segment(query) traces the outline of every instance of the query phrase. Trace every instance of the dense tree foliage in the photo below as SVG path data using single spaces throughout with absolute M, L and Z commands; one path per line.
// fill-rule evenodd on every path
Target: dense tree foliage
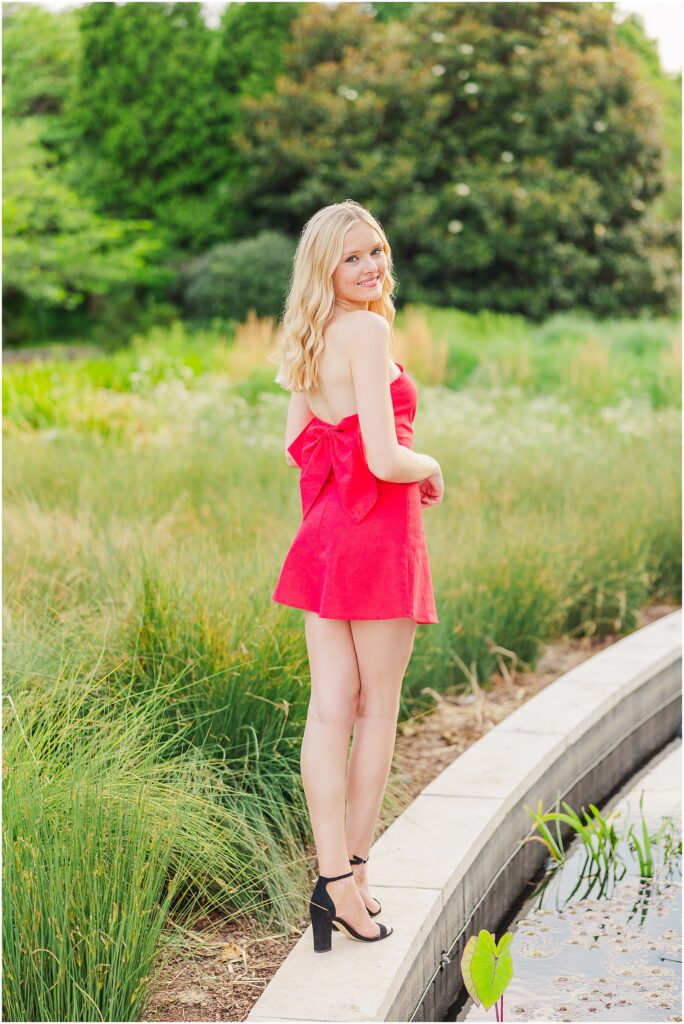
M 218 30 L 214 76 L 214 94 L 222 97 L 229 143 L 224 150 L 225 163 L 219 189 L 221 196 L 229 199 L 216 211 L 217 220 L 224 229 L 223 239 L 251 234 L 253 229 L 242 205 L 234 202 L 234 191 L 250 174 L 249 164 L 232 139 L 242 125 L 243 107 L 242 101 L 246 97 L 260 97 L 273 89 L 277 77 L 283 70 L 283 47 L 290 36 L 291 26 L 305 5 L 299 2 L 277 3 L 230 3 L 223 12 Z
M 232 200 L 232 184 L 244 178 L 249 170 L 231 141 L 241 116 L 242 96 L 260 96 L 271 88 L 280 69 L 282 45 L 302 4 L 234 3 L 225 9 L 218 31 L 211 30 L 203 21 L 200 3 L 163 3 L 91 4 L 81 10 L 82 49 L 75 120 L 81 130 L 79 156 L 83 171 L 83 181 L 101 208 L 119 216 L 153 217 L 175 249 L 197 253 L 216 243 L 251 229 Z
M 642 77 L 659 94 L 662 117 L 662 142 L 664 155 L 663 168 L 664 190 L 653 202 L 653 212 L 657 219 L 665 221 L 681 221 L 682 169 L 682 78 L 681 70 L 677 76 L 663 71 L 655 41 L 646 36 L 641 22 L 633 13 L 620 19 L 617 30 L 618 38 L 625 43 L 637 59 Z
M 32 4 L 6 3 L 3 7 L 3 112 L 5 117 L 19 118 L 50 113 L 60 113 L 72 86 L 77 67 L 78 44 L 78 19 L 75 11 L 67 10 L 56 17 L 48 10 Z
M 153 238 L 145 238 L 138 223 L 108 220 L 99 216 L 88 202 L 78 196 L 56 176 L 49 175 L 50 154 L 35 136 L 36 123 L 26 120 L 7 127 L 3 152 L 4 203 L 3 287 L 9 312 L 23 310 L 23 317 L 28 316 L 27 306 L 55 306 L 68 310 L 76 309 L 91 295 L 101 295 L 141 277 L 140 270 L 146 259 L 155 255 L 157 246 Z M 151 265 L 147 284 L 168 280 L 168 272 Z M 13 340 L 11 315 L 7 340 Z
M 278 314 L 288 276 L 277 269 L 315 208 L 350 196 L 367 204 L 381 220 L 392 242 L 400 285 L 396 300 L 518 311 L 537 318 L 567 306 L 614 314 L 677 309 L 680 238 L 681 79 L 663 73 L 656 51 L 636 17 L 617 17 L 607 3 L 374 3 L 230 3 L 213 28 L 204 22 L 200 3 L 96 3 L 57 13 L 24 2 L 3 4 L 4 217 L 5 338 L 11 342 L 54 330 L 53 313 L 72 326 L 80 312 L 133 329 L 146 302 L 182 301 L 192 316 L 230 313 L 239 314 L 249 293 L 238 260 L 248 258 L 250 279 L 270 282 L 262 293 Z M 243 243 L 260 240 L 246 255 Z
M 154 218 L 171 245 L 193 250 L 224 236 L 221 224 L 216 222 L 215 189 L 221 178 L 229 139 L 223 109 L 223 96 L 213 89 L 215 36 L 202 20 L 199 3 L 93 3 L 80 9 L 82 46 L 74 113 L 80 132 L 78 155 L 81 172 L 79 185 L 96 199 L 99 209 L 117 217 Z
M 608 9 L 579 3 L 416 4 L 407 18 L 380 28 L 371 16 L 342 4 L 332 12 L 311 4 L 294 26 L 295 40 L 286 48 L 286 71 L 273 94 L 244 102 L 250 117 L 236 141 L 249 157 L 252 173 L 241 194 L 258 228 L 268 224 L 292 233 L 317 205 L 350 196 L 369 205 L 382 221 L 396 250 L 403 299 L 519 311 L 540 318 L 555 309 L 581 306 L 606 315 L 675 303 L 677 225 L 659 225 L 647 215 L 648 205 L 663 189 L 660 107 L 657 98 L 639 77 L 635 56 L 617 40 Z M 341 43 L 332 49 L 326 43 L 332 34 Z M 353 34 L 356 46 L 343 45 Z
M 79 38 L 75 12 L 68 11 L 58 17 L 33 4 L 6 4 L 3 13 L 3 143 L 3 335 L 6 343 L 59 334 L 71 326 L 83 327 L 102 307 L 102 300 L 109 295 L 108 309 L 114 317 L 122 308 L 122 296 L 166 287 L 174 274 L 160 259 L 160 243 L 153 230 L 152 222 L 117 219 L 100 215 L 93 201 L 73 187 L 72 135 L 63 112 L 69 101 L 77 62 Z

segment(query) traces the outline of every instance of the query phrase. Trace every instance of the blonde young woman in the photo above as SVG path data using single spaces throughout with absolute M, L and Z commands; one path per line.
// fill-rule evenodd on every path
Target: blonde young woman
M 301 471 L 302 521 L 288 552 L 271 598 L 279 603 L 303 609 L 311 682 L 310 704 L 301 749 L 301 771 L 317 852 L 319 875 L 310 903 L 315 951 L 330 951 L 333 928 L 358 941 L 379 941 L 392 933 L 392 928 L 373 920 L 382 909 L 369 890 L 365 869 L 392 761 L 401 688 L 418 623 L 438 623 L 421 509 L 442 502 L 444 487 L 440 466 L 432 456 L 412 451 L 412 425 L 417 405 L 417 390 L 405 367 L 390 358 L 391 326 L 395 312 L 390 296 L 394 286 L 390 246 L 380 225 L 365 208 L 350 200 L 319 209 L 305 225 L 297 248 L 284 318 L 277 381 L 292 392 L 286 427 L 286 460 Z

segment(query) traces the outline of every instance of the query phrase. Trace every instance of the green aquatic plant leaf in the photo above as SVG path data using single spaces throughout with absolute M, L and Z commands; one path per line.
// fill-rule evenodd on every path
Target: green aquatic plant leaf
M 586 810 L 584 813 L 588 828 L 591 834 L 596 836 L 598 844 L 597 860 L 599 856 L 603 858 L 606 868 L 610 865 L 611 854 L 608 848 L 610 836 L 610 832 L 595 805 L 591 804 L 589 806 L 594 816 L 593 819 Z
M 510 982 L 513 975 L 513 969 L 510 945 L 512 933 L 504 933 L 497 948 L 494 936 L 483 928 L 478 935 L 470 963 L 470 971 L 474 986 L 485 1010 L 489 1009 L 501 996 Z
M 638 839 L 635 834 L 632 827 L 630 827 L 628 835 L 632 840 L 634 849 L 638 858 L 639 863 L 640 875 L 642 877 L 646 877 L 646 865 L 645 858 Z
M 554 812 L 544 815 L 544 820 L 559 820 L 564 822 L 571 826 L 580 836 L 587 847 L 593 851 L 593 847 L 591 841 L 591 833 L 583 823 L 577 814 L 567 803 L 563 802 L 563 806 L 567 809 L 567 813 L 558 812 Z
M 461 972 L 465 986 L 475 1005 L 480 1006 L 480 1000 L 471 971 L 471 963 L 477 940 L 477 936 L 472 935 L 468 940 L 464 948 L 461 960 Z
M 641 878 L 651 878 L 653 875 L 653 842 L 649 833 L 648 821 L 643 813 L 643 806 L 644 792 L 642 791 L 639 803 L 641 818 L 641 827 L 643 842 L 643 846 L 639 841 L 632 825 L 630 827 L 628 835 L 631 839 L 639 861 L 640 872 Z M 656 844 L 660 837 L 660 831 L 655 838 Z
M 648 875 L 652 875 L 653 865 L 653 860 L 651 842 L 649 833 L 648 824 L 643 812 L 643 806 L 644 792 L 642 791 L 639 804 L 642 817 L 642 832 L 644 840 L 644 850 Z
M 560 863 L 565 859 L 561 853 L 557 848 L 551 838 L 544 838 L 541 836 L 532 835 L 524 838 L 520 841 L 521 845 L 527 842 L 537 841 L 542 843 L 554 859 Z
M 598 808 L 594 804 L 590 803 L 589 808 L 602 832 L 603 835 L 607 837 L 610 835 L 611 829 L 606 819 L 601 814 Z
M 540 836 L 529 836 L 524 838 L 521 842 L 536 841 L 542 842 L 547 848 L 551 856 L 560 863 L 565 860 L 565 855 L 564 850 L 561 844 L 556 843 L 549 830 L 543 823 L 542 802 L 541 799 L 538 803 L 536 812 L 531 809 L 528 805 L 523 805 L 534 820 L 534 826 L 538 829 L 541 834 Z

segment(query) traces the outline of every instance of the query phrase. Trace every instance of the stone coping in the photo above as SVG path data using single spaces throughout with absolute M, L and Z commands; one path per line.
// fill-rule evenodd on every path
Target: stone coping
M 316 954 L 310 924 L 247 1016 L 249 1021 L 342 1021 L 439 1020 L 461 990 L 460 958 L 465 940 L 484 926 L 494 932 L 529 877 L 547 857 L 542 843 L 521 843 L 533 824 L 523 805 L 552 807 L 558 794 L 579 809 L 579 800 L 599 802 L 676 733 L 681 717 L 681 685 L 682 611 L 678 610 L 621 639 L 555 680 L 469 747 L 441 773 L 383 833 L 373 847 L 369 863 L 369 884 L 384 908 L 378 918 L 393 926 L 393 935 L 373 945 L 356 942 L 333 930 L 333 950 Z

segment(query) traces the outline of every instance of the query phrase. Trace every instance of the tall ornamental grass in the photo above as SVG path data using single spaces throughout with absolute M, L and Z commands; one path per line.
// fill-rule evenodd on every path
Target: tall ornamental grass
M 288 843 L 264 844 L 265 822 L 254 808 L 251 822 L 246 818 L 238 771 L 232 773 L 235 801 L 224 800 L 224 782 L 199 750 L 188 743 L 181 754 L 160 727 L 173 686 L 156 685 L 135 700 L 107 674 L 95 678 L 58 676 L 53 682 L 28 678 L 15 695 L 5 694 L 3 724 L 3 1015 L 10 1020 L 140 1020 L 154 964 L 170 952 L 199 915 L 217 907 L 229 914 L 247 913 L 281 925 L 290 916 L 279 907 L 279 896 L 291 899 L 292 890 L 302 885 L 302 868 Z M 267 906 L 262 898 L 265 877 L 272 894 Z

